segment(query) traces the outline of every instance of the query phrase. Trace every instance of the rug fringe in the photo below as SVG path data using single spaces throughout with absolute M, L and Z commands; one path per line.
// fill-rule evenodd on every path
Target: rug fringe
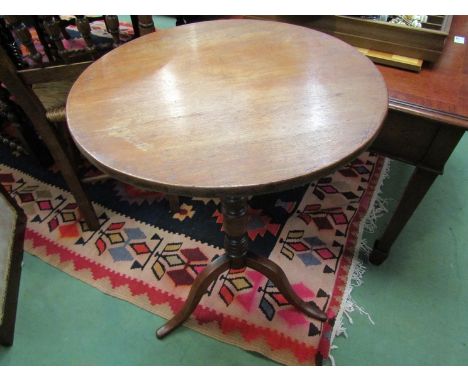
M 371 204 L 372 206 L 369 211 L 364 223 L 364 230 L 370 233 L 374 233 L 377 228 L 377 220 L 386 213 L 389 211 L 387 207 L 389 199 L 382 198 L 380 195 L 383 182 L 385 180 L 389 177 L 390 167 L 390 159 L 386 159 L 386 161 L 383 166 L 382 171 L 381 177 L 375 193 L 375 200 Z
M 345 315 L 349 324 L 353 324 L 352 313 L 357 311 L 362 315 L 366 316 L 371 324 L 375 325 L 370 314 L 366 310 L 363 306 L 357 304 L 351 295 L 354 288 L 362 285 L 364 273 L 367 269 L 362 259 L 367 259 L 372 250 L 365 239 L 362 237 L 364 232 L 374 233 L 377 228 L 377 220 L 388 211 L 387 205 L 389 200 L 381 197 L 383 181 L 389 178 L 391 161 L 390 159 L 386 158 L 382 168 L 381 176 L 376 186 L 376 190 L 371 201 L 369 209 L 364 219 L 364 224 L 360 227 L 359 234 L 359 240 L 356 246 L 352 264 L 350 270 L 350 274 L 344 294 L 340 310 L 337 315 L 331 337 L 330 341 L 331 345 L 329 355 L 332 366 L 337 365 L 331 352 L 338 348 L 333 342 L 336 336 L 343 336 L 348 339 L 347 329 L 343 319 Z

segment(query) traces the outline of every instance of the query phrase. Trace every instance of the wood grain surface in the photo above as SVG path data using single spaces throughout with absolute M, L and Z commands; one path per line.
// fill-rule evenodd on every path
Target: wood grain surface
M 388 88 L 391 108 L 467 129 L 468 127 L 468 15 L 458 15 L 453 17 L 449 35 L 445 44 L 442 55 L 436 63 L 425 63 L 420 73 L 415 73 L 379 65 L 378 68 L 384 77 Z M 454 42 L 454 36 L 465 36 L 465 44 L 458 44 Z
M 112 51 L 88 67 L 73 86 L 67 101 L 67 118 L 72 136 L 85 156 L 105 172 L 126 182 L 147 188 L 184 195 L 215 196 L 264 193 L 300 185 L 332 171 L 357 155 L 369 145 L 378 133 L 387 112 L 388 100 L 385 82 L 373 63 L 354 48 L 332 37 L 307 28 L 277 22 L 246 20 L 218 20 L 187 25 L 157 32 L 137 39 Z

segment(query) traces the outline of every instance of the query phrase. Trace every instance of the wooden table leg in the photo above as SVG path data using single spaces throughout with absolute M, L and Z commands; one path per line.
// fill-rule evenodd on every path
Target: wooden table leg
M 370 255 L 369 260 L 372 264 L 379 265 L 385 261 L 394 242 L 430 188 L 437 176 L 442 174 L 444 166 L 453 151 L 464 134 L 464 130 L 453 126 L 440 123 L 437 131 L 424 156 L 416 166 L 415 170 L 385 231 L 381 238 L 375 242 L 373 251 Z
M 265 275 L 269 280 L 273 282 L 280 292 L 286 299 L 289 303 L 308 316 L 322 321 L 326 321 L 327 317 L 325 313 L 318 308 L 313 302 L 305 302 L 296 294 L 288 280 L 286 275 L 280 267 L 271 260 L 249 253 L 246 264 L 249 267 Z
M 246 197 L 227 197 L 222 200 L 223 226 L 225 233 L 225 254 L 218 258 L 204 269 L 196 279 L 191 289 L 188 297 L 182 309 L 170 320 L 156 331 L 157 338 L 161 339 L 183 323 L 190 315 L 196 307 L 208 287 L 221 273 L 230 268 L 239 269 L 248 266 L 263 274 L 276 285 L 279 290 L 288 301 L 299 310 L 308 316 L 323 321 L 327 319 L 326 315 L 314 304 L 305 302 L 295 293 L 282 269 L 271 260 L 257 256 L 248 251 L 248 242 L 247 229 L 248 217 L 247 213 L 248 207 Z
M 375 242 L 373 250 L 369 257 L 369 261 L 375 265 L 381 265 L 387 258 L 392 245 L 424 197 L 438 175 L 434 172 L 430 172 L 419 168 L 415 168 L 414 172 L 392 217 L 383 235 Z
M 211 283 L 216 280 L 220 274 L 229 268 L 230 261 L 227 256 L 221 256 L 207 266 L 196 279 L 191 289 L 187 299 L 182 309 L 171 319 L 164 325 L 156 331 L 156 336 L 161 339 L 178 327 L 186 320 L 195 309 L 204 294 Z
M 169 203 L 170 209 L 171 212 L 174 213 L 179 212 L 180 208 L 180 201 L 178 196 L 176 195 L 167 194 L 166 197 Z

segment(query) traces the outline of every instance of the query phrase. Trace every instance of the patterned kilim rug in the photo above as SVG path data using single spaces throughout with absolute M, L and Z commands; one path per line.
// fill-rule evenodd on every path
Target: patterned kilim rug
M 213 283 L 186 325 L 191 328 L 212 337 L 264 355 L 280 363 L 306 365 L 321 364 L 329 355 L 331 340 L 341 326 L 339 322 L 344 309 L 365 220 L 377 195 L 385 162 L 383 158 L 365 152 L 356 160 L 332 174 L 308 185 L 284 192 L 255 197 L 250 200 L 248 233 L 253 251 L 273 260 L 283 268 L 295 290 L 305 300 L 314 302 L 328 313 L 329 320 L 323 324 L 307 317 L 292 308 L 269 280 L 252 269 L 226 272 Z M 113 180 L 97 183 L 88 188 L 102 224 L 98 231 L 90 231 L 80 219 L 76 204 L 59 174 L 42 168 L 25 157 L 13 157 L 5 147 L 0 146 L 0 181 L 28 214 L 25 251 L 110 295 L 120 298 L 168 319 L 181 307 L 197 274 L 210 262 L 223 252 L 222 216 L 219 211 L 219 201 L 215 199 L 181 198 L 181 210 L 170 214 L 168 203 L 163 194 L 143 191 Z

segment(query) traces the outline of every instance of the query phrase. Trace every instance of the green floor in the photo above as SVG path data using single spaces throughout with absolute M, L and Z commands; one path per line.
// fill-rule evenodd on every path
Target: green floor
M 466 254 L 468 246 L 468 220 L 466 196 L 468 192 L 468 136 L 465 136 L 448 162 L 444 175 L 437 180 L 394 246 L 392 256 L 380 267 L 370 266 L 364 277 L 364 284 L 353 292 L 354 299 L 370 313 L 375 325 L 356 311 L 353 316 L 354 325 L 348 325 L 348 338 L 337 337 L 335 344 L 339 347 L 333 353 L 337 365 L 468 365 L 468 258 Z M 184 327 L 163 341 L 157 341 L 154 336 L 154 329 L 163 323 L 162 319 L 123 301 L 110 297 L 26 254 L 22 275 L 15 343 L 11 349 L 0 348 L 0 364 L 5 365 L 273 365 L 273 362 L 257 355 L 203 336 Z M 389 205 L 393 207 L 410 168 L 392 161 L 390 177 L 384 184 L 383 198 L 391 198 Z M 384 216 L 378 223 L 383 228 L 385 221 Z
M 375 325 L 356 311 L 352 316 L 354 324 L 348 326 L 348 339 L 338 337 L 334 342 L 338 347 L 333 354 L 337 365 L 468 365 L 468 229 L 468 156 L 468 136 L 465 136 L 448 162 L 443 176 L 439 177 L 395 244 L 390 259 L 379 267 L 369 266 L 364 278 L 364 284 L 353 292 L 354 299 L 370 313 Z M 163 323 L 162 319 L 123 301 L 110 297 L 26 254 L 22 274 L 15 341 L 13 348 L 0 348 L 0 365 L 275 365 L 275 363 L 260 356 L 206 337 L 183 327 L 163 341 L 156 341 L 153 331 Z M 411 168 L 394 161 L 391 168 L 390 177 L 384 184 L 382 197 L 390 199 L 389 208 L 394 207 Z M 386 216 L 378 221 L 380 230 L 384 227 Z M 376 235 L 367 234 L 367 239 L 370 243 Z
M 174 17 L 166 16 L 153 16 L 153 20 L 154 24 L 157 29 L 164 29 L 169 28 L 175 26 L 176 20 Z M 118 15 L 120 23 L 121 22 L 126 22 L 131 23 L 131 19 L 130 16 L 124 15 Z
M 337 338 L 335 344 L 339 347 L 333 354 L 338 365 L 468 365 L 468 246 L 468 138 L 466 134 L 447 163 L 443 176 L 437 179 L 394 245 L 389 259 L 379 267 L 369 265 L 362 286 L 354 290 L 353 297 L 370 312 L 375 325 L 371 325 L 365 316 L 353 315 L 354 324 L 348 327 L 349 339 Z M 411 167 L 393 161 L 390 176 L 384 186 L 384 197 L 394 199 L 389 205 L 394 208 L 402 187 Z M 380 230 L 384 228 L 387 215 L 378 222 Z M 373 242 L 374 235 L 369 235 L 369 241 Z

